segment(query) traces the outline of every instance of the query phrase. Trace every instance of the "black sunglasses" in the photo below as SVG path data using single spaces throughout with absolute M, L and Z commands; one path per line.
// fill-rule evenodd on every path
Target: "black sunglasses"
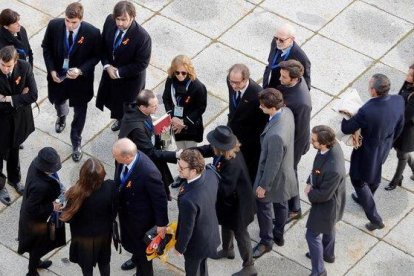
M 180 75 L 181 73 L 182 76 L 186 76 L 188 73 L 184 71 L 176 71 L 174 72 L 176 76 Z
M 275 36 L 275 38 L 274 36 L 275 40 L 280 42 L 283 43 L 292 37 L 284 38 L 286 39 L 279 38 Z

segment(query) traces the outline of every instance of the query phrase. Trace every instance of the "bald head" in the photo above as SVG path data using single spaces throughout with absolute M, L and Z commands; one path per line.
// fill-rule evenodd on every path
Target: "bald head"
M 283 50 L 291 46 L 292 45 L 295 38 L 296 33 L 295 29 L 291 24 L 285 23 L 277 29 L 275 37 L 276 38 L 277 48 L 281 50 Z
M 129 164 L 134 159 L 136 154 L 137 154 L 137 148 L 136 146 L 130 139 L 126 138 L 121 138 L 115 142 L 113 146 L 112 151 L 113 156 L 118 163 L 125 164 Z

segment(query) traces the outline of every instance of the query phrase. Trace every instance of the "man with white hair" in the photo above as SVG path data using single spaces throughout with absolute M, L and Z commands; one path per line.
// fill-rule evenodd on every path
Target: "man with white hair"
M 299 61 L 304 67 L 304 74 L 303 76 L 310 91 L 311 87 L 310 70 L 311 64 L 308 58 L 304 52 L 300 47 L 295 41 L 295 36 L 296 32 L 293 26 L 289 24 L 285 24 L 278 28 L 274 37 L 271 43 L 271 47 L 268 59 L 268 64 L 265 69 L 263 79 L 263 88 L 277 88 L 280 84 L 280 68 L 279 64 L 281 61 L 285 61 L 289 59 L 293 59 Z

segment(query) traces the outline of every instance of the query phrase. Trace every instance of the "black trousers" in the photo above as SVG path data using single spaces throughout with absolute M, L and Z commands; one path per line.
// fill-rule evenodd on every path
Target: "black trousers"
M 363 208 L 366 215 L 369 221 L 375 224 L 382 224 L 382 217 L 378 214 L 374 198 L 375 191 L 376 191 L 380 183 L 367 183 L 361 180 L 351 179 L 351 182 L 359 199 L 360 204 Z
M 392 180 L 397 182 L 401 180 L 403 177 L 403 173 L 406 166 L 408 164 L 410 168 L 414 175 L 414 158 L 413 158 L 411 153 L 407 152 L 399 151 L 401 150 L 396 149 L 397 153 L 398 162 L 396 170 Z
M 1 156 L 0 165 L 0 173 L 2 173 L 3 169 L 3 159 L 6 160 L 6 165 L 7 175 L 8 181 L 12 184 L 17 184 L 21 179 L 20 167 L 19 158 L 19 146 L 15 147 L 17 148 L 11 148 L 8 153 L 7 156 Z
M 137 252 L 133 254 L 131 260 L 135 263 L 136 267 L 136 276 L 152 276 L 154 275 L 152 261 L 148 261 L 146 257 L 145 249 L 141 252 L 137 253 Z
M 188 255 L 184 254 L 185 262 L 185 268 L 186 276 L 208 276 L 207 258 L 198 258 Z
M 282 238 L 284 233 L 284 229 L 286 222 L 288 214 L 288 205 L 287 201 L 279 203 L 265 202 L 260 201 L 256 199 L 257 209 L 257 214 L 258 222 L 260 230 L 259 237 L 260 235 L 260 243 L 267 246 L 272 246 L 274 237 L 278 238 Z M 272 208 L 274 213 L 274 222 L 272 216 Z
M 246 227 L 242 229 L 232 230 L 222 225 L 221 231 L 222 237 L 222 246 L 224 251 L 234 250 L 233 238 L 235 238 L 237 242 L 238 249 L 241 257 L 243 261 L 243 267 L 253 265 L 254 263 L 252 255 L 252 249 L 250 236 L 248 232 Z
M 101 276 L 110 276 L 110 264 L 108 263 L 105 264 L 101 263 L 98 262 L 98 266 L 99 270 Z M 83 275 L 84 276 L 93 276 L 93 266 L 90 266 L 86 267 L 81 267 Z
M 70 135 L 71 141 L 73 148 L 81 146 L 82 134 L 86 120 L 87 110 L 87 102 L 82 104 L 76 105 L 73 106 L 74 112 L 73 120 L 71 124 L 71 130 Z M 57 112 L 57 117 L 67 116 L 69 112 L 69 108 L 68 101 L 63 102 L 65 103 L 59 104 L 55 104 L 55 108 Z

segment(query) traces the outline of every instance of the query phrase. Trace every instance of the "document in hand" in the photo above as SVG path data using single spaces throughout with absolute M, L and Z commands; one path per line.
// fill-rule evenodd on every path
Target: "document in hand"
M 155 135 L 159 135 L 164 132 L 169 131 L 171 123 L 171 116 L 168 114 L 166 114 L 162 116 L 155 121 L 153 122 L 154 128 L 154 133 Z

